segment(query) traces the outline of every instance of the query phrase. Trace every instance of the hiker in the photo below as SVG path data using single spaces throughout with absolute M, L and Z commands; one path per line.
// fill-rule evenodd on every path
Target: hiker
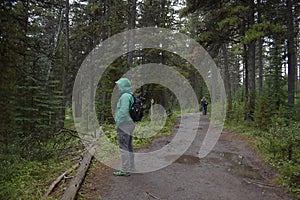
M 204 96 L 201 100 L 202 110 L 202 114 L 205 115 L 207 114 L 207 109 L 208 103 L 205 97 Z
M 132 141 L 132 137 L 135 126 L 135 124 L 130 116 L 129 111 L 130 106 L 134 103 L 134 98 L 132 95 L 132 89 L 131 84 L 129 79 L 125 78 L 120 78 L 116 83 L 119 90 L 119 98 L 115 114 L 115 121 L 117 126 L 117 130 L 119 145 L 121 156 L 121 166 L 120 170 L 113 172 L 114 175 L 119 176 L 124 176 L 129 175 L 129 171 L 134 171 L 134 158 Z

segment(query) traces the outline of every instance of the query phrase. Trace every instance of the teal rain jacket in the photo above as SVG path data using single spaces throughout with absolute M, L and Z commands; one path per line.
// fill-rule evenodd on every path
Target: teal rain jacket
M 115 113 L 115 121 L 117 125 L 118 126 L 125 122 L 133 121 L 129 113 L 129 109 L 133 103 L 134 101 L 134 99 L 132 95 L 132 88 L 129 79 L 125 78 L 120 78 L 116 83 L 118 84 L 119 88 L 119 99 L 117 105 L 117 107 Z

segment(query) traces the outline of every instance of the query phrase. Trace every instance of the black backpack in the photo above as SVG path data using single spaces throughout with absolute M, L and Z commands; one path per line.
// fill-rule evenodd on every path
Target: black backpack
M 132 95 L 134 99 L 134 101 L 129 110 L 130 115 L 133 121 L 136 122 L 141 121 L 143 117 L 143 101 L 142 99 L 137 97 L 132 94 Z

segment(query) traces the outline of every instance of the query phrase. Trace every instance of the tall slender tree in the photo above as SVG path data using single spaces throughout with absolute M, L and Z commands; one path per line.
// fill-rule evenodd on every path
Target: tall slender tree
M 295 83 L 296 65 L 297 63 L 296 58 L 295 39 L 294 22 L 293 2 L 292 0 L 286 0 L 286 11 L 287 17 L 286 15 L 287 39 L 287 44 L 288 64 L 288 103 L 293 105 L 294 104 L 295 94 Z

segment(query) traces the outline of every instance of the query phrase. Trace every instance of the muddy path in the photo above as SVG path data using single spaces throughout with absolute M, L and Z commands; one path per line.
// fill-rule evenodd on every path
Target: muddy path
M 154 172 L 139 174 L 132 174 L 128 177 L 116 177 L 111 174 L 113 170 L 105 166 L 100 163 L 96 163 L 89 173 L 81 190 L 81 194 L 79 199 L 97 199 L 120 200 L 140 200 L 157 199 L 180 200 L 186 199 L 199 200 L 266 200 L 293 199 L 280 187 L 273 184 L 272 181 L 276 174 L 276 171 L 266 164 L 262 162 L 254 149 L 237 134 L 227 131 L 223 131 L 218 141 L 213 150 L 209 155 L 202 159 L 197 156 L 202 141 L 207 131 L 209 123 L 207 117 L 201 116 L 200 123 L 195 140 L 187 151 L 182 156 L 169 166 Z M 140 151 L 152 151 L 160 148 L 172 139 L 179 126 L 174 126 L 171 136 L 156 139 L 149 148 Z M 190 126 L 188 123 L 184 125 Z

